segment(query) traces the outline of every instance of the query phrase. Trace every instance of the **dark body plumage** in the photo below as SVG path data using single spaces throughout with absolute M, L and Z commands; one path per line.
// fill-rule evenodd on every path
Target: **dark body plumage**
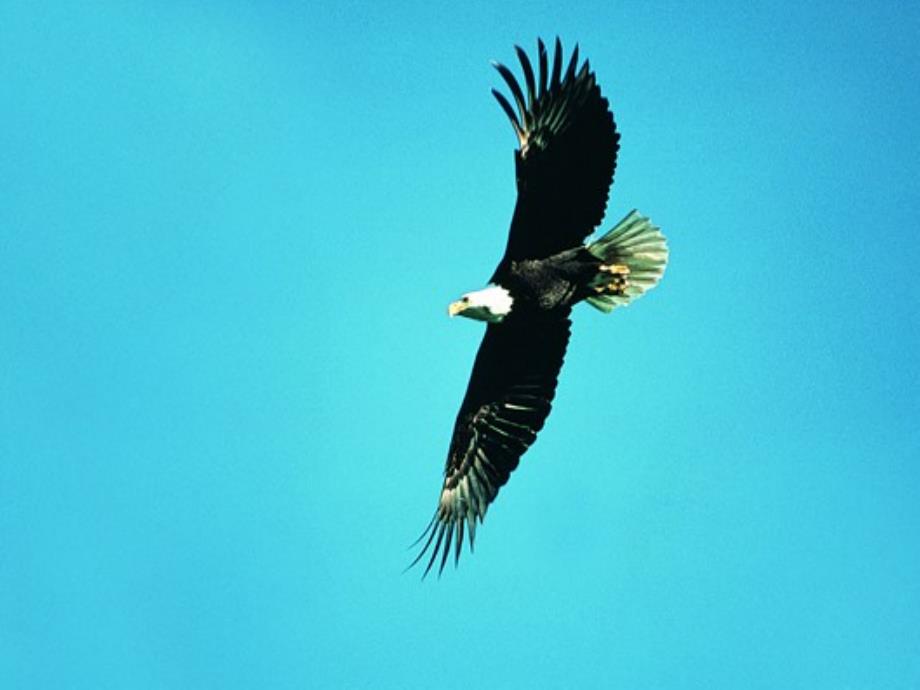
M 520 315 L 521 311 L 536 312 L 554 312 L 569 308 L 588 294 L 588 283 L 596 273 L 601 262 L 582 247 L 558 253 L 544 259 L 530 259 L 510 262 L 492 281 L 507 289 L 514 300 L 514 312 Z
M 570 333 L 570 312 L 574 304 L 599 292 L 595 278 L 608 267 L 582 243 L 602 221 L 615 168 L 619 137 L 607 100 L 601 94 L 588 63 L 579 64 L 577 46 L 564 69 L 561 43 L 557 38 L 551 66 L 543 43 L 538 40 L 538 70 L 536 74 L 524 50 L 515 47 L 524 75 L 524 90 L 505 66 L 494 64 L 510 90 L 516 108 L 497 90 L 492 92 L 511 121 L 520 146 L 515 153 L 517 199 L 505 252 L 489 282 L 506 290 L 512 301 L 510 311 L 488 326 L 474 363 L 469 385 L 457 416 L 447 458 L 444 481 L 436 513 L 421 539 L 425 543 L 413 565 L 431 550 L 425 574 L 438 562 L 442 570 L 452 550 L 457 562 L 466 533 L 472 549 L 477 521 L 481 522 L 489 506 L 543 426 L 551 408 Z

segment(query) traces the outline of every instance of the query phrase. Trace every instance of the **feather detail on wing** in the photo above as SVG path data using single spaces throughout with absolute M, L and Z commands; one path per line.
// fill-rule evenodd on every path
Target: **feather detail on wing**
M 531 258 L 543 258 L 580 244 L 603 219 L 616 162 L 619 137 L 608 102 L 602 95 L 587 61 L 579 66 L 577 45 L 563 73 L 562 45 L 557 37 L 551 68 L 543 42 L 538 40 L 538 71 L 536 76 L 528 56 L 520 47 L 515 47 L 524 76 L 524 90 L 507 67 L 498 63 L 494 65 L 510 90 L 514 105 L 495 88 L 493 94 L 508 117 L 518 140 L 519 148 L 515 153 L 518 196 L 504 257 L 496 273 L 509 261 Z
M 425 540 L 424 547 L 410 566 L 420 561 L 431 548 L 431 554 L 425 570 L 425 576 L 439 559 L 440 573 L 453 550 L 455 565 L 459 558 L 466 528 L 471 551 L 474 543 L 476 523 L 484 520 L 487 509 L 518 464 L 521 456 L 534 441 L 549 414 L 570 333 L 569 318 L 556 316 L 552 318 L 518 320 L 510 319 L 500 325 L 489 325 L 478 351 L 467 392 L 456 420 L 445 469 L 445 478 L 435 515 L 418 542 Z

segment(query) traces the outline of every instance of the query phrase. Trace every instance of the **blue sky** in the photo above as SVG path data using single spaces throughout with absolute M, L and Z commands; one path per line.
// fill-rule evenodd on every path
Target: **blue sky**
M 321 688 L 598 687 L 647 688 L 916 688 L 920 683 L 920 394 L 920 288 L 920 165 L 920 11 L 906 3 L 705 4 L 592 3 L 562 10 L 557 3 L 336 3 L 13 3 L 0 6 L 0 537 L 0 686 L 14 688 Z M 636 206 L 669 236 L 673 259 L 662 284 L 638 304 L 608 317 L 580 308 L 552 417 L 479 530 L 476 554 L 438 580 L 401 572 L 435 505 L 449 434 L 481 333 L 480 324 L 446 318 L 446 303 L 487 280 L 502 249 L 514 199 L 511 130 L 488 90 L 500 83 L 488 60 L 513 61 L 512 45 L 559 35 L 590 58 L 624 136 L 606 227 Z

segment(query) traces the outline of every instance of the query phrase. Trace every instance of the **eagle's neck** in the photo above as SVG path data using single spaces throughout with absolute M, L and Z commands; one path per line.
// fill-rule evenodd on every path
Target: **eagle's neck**
M 512 308 L 514 300 L 509 290 L 502 286 L 497 284 L 492 284 L 480 291 L 483 297 L 483 304 L 489 307 L 492 313 L 503 317 L 508 315 Z
M 462 313 L 468 317 L 493 323 L 501 322 L 511 311 L 514 300 L 510 292 L 503 286 L 496 284 L 491 284 L 485 288 L 464 295 L 464 300 L 468 306 Z

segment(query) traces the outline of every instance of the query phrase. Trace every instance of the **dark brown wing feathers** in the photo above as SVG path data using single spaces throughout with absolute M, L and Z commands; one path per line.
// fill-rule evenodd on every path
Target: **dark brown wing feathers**
M 516 109 L 499 91 L 492 91 L 511 123 L 520 144 L 515 156 L 518 195 L 505 254 L 495 275 L 499 275 L 510 260 L 546 257 L 581 244 L 603 219 L 615 168 L 619 137 L 607 100 L 602 95 L 587 60 L 579 67 L 577 45 L 563 73 L 563 56 L 561 44 L 557 38 L 550 76 L 544 44 L 538 40 L 538 75 L 534 74 L 530 60 L 521 48 L 515 47 L 524 75 L 526 95 L 510 70 L 500 63 L 495 66 L 511 93 Z
M 424 574 L 431 569 L 440 553 L 439 569 L 443 569 L 453 542 L 455 563 L 459 557 L 465 525 L 472 550 L 477 520 L 482 521 L 490 504 L 519 462 L 521 456 L 533 442 L 549 414 L 570 333 L 570 319 L 558 316 L 535 319 L 515 319 L 511 315 L 504 323 L 488 326 L 476 357 L 467 391 L 456 420 L 448 454 L 442 491 L 434 517 L 419 541 L 426 539 L 425 545 L 412 565 L 420 560 L 430 547 L 434 546 Z

